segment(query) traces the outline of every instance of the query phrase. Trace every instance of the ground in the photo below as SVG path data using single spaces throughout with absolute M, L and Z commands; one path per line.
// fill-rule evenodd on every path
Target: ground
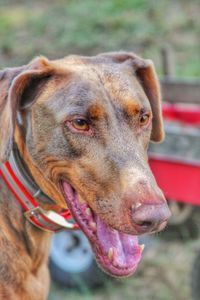
M 49 300 L 105 300 L 148 300 L 186 300 L 191 299 L 190 291 L 191 277 L 191 270 L 195 255 L 200 249 L 200 240 L 192 241 L 175 241 L 166 240 L 164 241 L 155 236 L 153 245 L 146 249 L 143 260 L 141 262 L 137 272 L 133 277 L 120 281 L 108 282 L 106 288 L 94 291 L 89 290 L 84 285 L 80 285 L 80 292 L 64 289 L 59 286 L 52 285 Z

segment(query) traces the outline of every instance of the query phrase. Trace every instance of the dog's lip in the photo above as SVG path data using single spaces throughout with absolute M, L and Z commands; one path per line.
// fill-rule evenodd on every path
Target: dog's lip
M 78 198 L 78 194 L 66 180 L 62 180 L 61 184 L 63 193 L 66 200 L 68 206 L 75 220 L 78 224 L 89 240 L 93 249 L 96 258 L 98 263 L 103 270 L 108 273 L 114 276 L 119 277 L 123 277 L 132 275 L 134 273 L 141 258 L 142 248 L 138 243 L 137 237 L 126 234 L 118 231 L 105 224 L 89 207 L 86 203 L 81 203 Z

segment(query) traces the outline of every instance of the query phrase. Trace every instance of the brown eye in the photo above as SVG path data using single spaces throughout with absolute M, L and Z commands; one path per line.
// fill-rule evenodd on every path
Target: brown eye
M 76 118 L 78 119 L 75 119 L 71 121 L 71 125 L 77 130 L 82 131 L 87 131 L 91 128 L 90 127 L 88 123 L 85 119 L 81 118 Z
M 150 120 L 150 115 L 147 113 L 145 113 L 141 115 L 139 120 L 140 124 L 140 126 L 144 126 L 148 125 L 148 124 Z

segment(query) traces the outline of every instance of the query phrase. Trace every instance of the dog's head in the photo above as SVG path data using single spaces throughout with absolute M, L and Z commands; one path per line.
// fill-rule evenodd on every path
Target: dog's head
M 26 66 L 14 69 L 8 69 L 0 73 L 0 113 L 0 157 L 3 162 L 8 159 L 14 138 L 35 180 L 44 192 L 54 199 L 58 209 L 69 207 L 74 217 L 91 242 L 98 261 L 106 271 L 116 276 L 126 276 L 133 273 L 140 259 L 141 251 L 135 235 L 152 232 L 163 229 L 170 214 L 163 195 L 157 185 L 148 165 L 147 151 L 150 140 L 158 142 L 164 139 L 159 86 L 153 64 L 150 60 L 145 60 L 131 53 L 115 53 L 103 54 L 93 57 L 70 56 L 56 61 L 49 61 L 45 58 L 38 58 Z

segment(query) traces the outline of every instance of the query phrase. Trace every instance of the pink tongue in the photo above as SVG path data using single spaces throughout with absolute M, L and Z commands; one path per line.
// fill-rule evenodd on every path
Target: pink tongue
M 100 242 L 103 253 L 107 256 L 110 248 L 113 248 L 113 254 L 114 252 L 113 258 L 112 260 L 114 265 L 123 268 L 132 268 L 133 266 L 137 266 L 141 258 L 141 250 L 139 245 L 138 244 L 138 240 L 136 236 L 129 235 L 124 233 L 122 233 L 108 226 L 97 216 L 95 216 L 95 220 L 97 225 L 97 235 L 98 239 Z

